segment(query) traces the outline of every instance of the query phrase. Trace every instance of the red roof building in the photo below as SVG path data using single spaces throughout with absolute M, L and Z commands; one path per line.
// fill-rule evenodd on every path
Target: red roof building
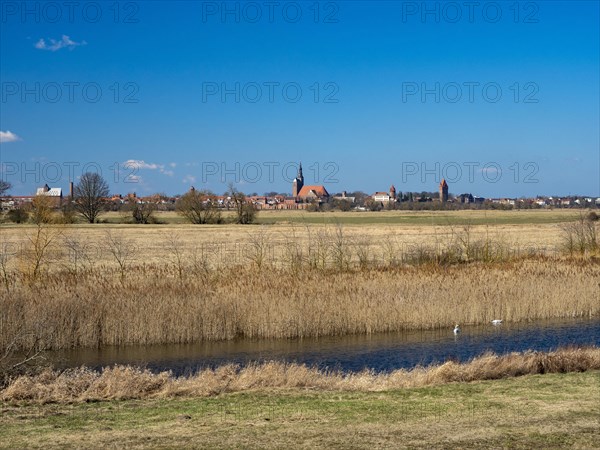
M 298 199 L 303 200 L 327 200 L 330 196 L 324 186 L 320 185 L 304 185 L 298 194 Z

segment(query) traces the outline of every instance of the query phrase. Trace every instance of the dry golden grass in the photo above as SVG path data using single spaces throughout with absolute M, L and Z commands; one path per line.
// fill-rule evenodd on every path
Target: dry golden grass
M 293 219 L 302 218 L 309 213 L 294 211 L 274 211 L 261 213 L 266 221 L 275 220 L 275 224 L 250 226 L 236 225 L 194 225 L 178 224 L 156 225 L 134 225 L 116 224 L 55 226 L 63 252 L 68 252 L 64 241 L 84 243 L 89 255 L 97 265 L 116 265 L 114 258 L 106 248 L 106 235 L 107 231 L 130 243 L 136 250 L 135 260 L 147 262 L 161 262 L 172 257 L 173 239 L 186 250 L 188 260 L 193 254 L 204 255 L 216 266 L 227 266 L 243 263 L 252 241 L 264 240 L 274 260 L 283 260 L 288 248 L 290 241 L 305 249 L 320 240 L 331 241 L 337 230 L 336 221 L 341 221 L 343 233 L 347 242 L 370 250 L 370 257 L 383 261 L 391 249 L 407 252 L 418 246 L 445 246 L 459 234 L 463 233 L 464 225 L 451 224 L 450 220 L 463 220 L 477 224 L 486 219 L 486 225 L 469 225 L 470 237 L 477 240 L 490 239 L 504 244 L 521 253 L 530 251 L 554 253 L 561 243 L 561 221 L 573 220 L 577 215 L 571 211 L 508 211 L 412 212 L 350 213 L 330 213 L 308 217 L 322 217 L 322 223 L 302 224 L 279 219 L 289 216 Z M 28 236 L 35 234 L 35 225 L 0 225 L 0 245 L 7 242 L 14 253 L 22 252 L 28 246 Z M 395 220 L 382 223 L 362 223 L 344 222 L 346 217 L 363 216 L 380 218 L 388 216 Z M 507 220 L 511 216 L 517 216 L 523 223 L 513 223 Z M 537 222 L 537 216 L 549 217 L 548 221 Z M 416 223 L 411 217 L 419 218 Z
M 398 370 L 385 374 L 368 371 L 357 373 L 324 372 L 304 365 L 271 362 L 244 366 L 226 365 L 213 370 L 209 368 L 189 377 L 175 378 L 169 373 L 154 374 L 148 371 L 124 366 L 109 367 L 98 373 L 82 367 L 61 372 L 47 370 L 35 376 L 22 376 L 12 381 L 0 394 L 0 398 L 5 402 L 30 401 L 45 403 L 51 402 L 98 401 L 130 399 L 212 396 L 225 393 L 255 390 L 284 389 L 311 389 L 335 391 L 381 391 L 437 385 L 454 382 L 466 382 L 497 379 L 535 374 L 579 372 L 600 369 L 600 348 L 584 348 L 560 349 L 553 352 L 535 352 L 515 353 L 501 356 L 486 354 L 464 364 L 449 362 L 437 366 L 419 367 L 409 370 Z
M 253 266 L 204 271 L 189 269 L 181 279 L 175 267 L 150 265 L 130 267 L 123 280 L 116 268 L 77 273 L 63 272 L 45 274 L 43 280 L 30 283 L 18 282 L 0 300 L 0 348 L 6 348 L 22 330 L 32 331 L 16 341 L 17 348 L 27 348 L 40 338 L 40 344 L 52 349 L 109 345 L 185 343 L 241 337 L 260 338 L 282 338 L 371 333 L 416 329 L 450 327 L 454 324 L 481 324 L 500 317 L 507 322 L 570 317 L 597 317 L 600 313 L 598 298 L 599 264 L 592 260 L 534 258 L 502 263 L 473 263 L 446 267 L 433 265 L 408 267 L 335 270 L 329 269 L 258 269 Z
M 41 227 L 18 228 L 20 235 L 6 234 L 4 227 L 0 249 L 0 350 L 39 348 L 55 349 L 109 345 L 186 343 L 242 337 L 259 338 L 311 337 L 447 327 L 457 324 L 477 324 L 500 318 L 507 321 L 599 316 L 598 293 L 599 259 L 589 254 L 582 257 L 544 256 L 547 252 L 538 248 L 532 254 L 497 232 L 469 227 L 440 229 L 415 226 L 412 245 L 403 233 L 385 231 L 385 227 L 288 227 L 284 233 L 279 229 L 227 227 L 178 227 L 171 234 L 153 227 Z M 205 247 L 202 240 L 231 239 L 227 246 Z

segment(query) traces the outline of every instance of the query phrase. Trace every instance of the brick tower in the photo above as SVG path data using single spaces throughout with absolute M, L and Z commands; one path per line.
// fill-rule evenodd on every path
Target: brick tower
M 448 200 L 448 185 L 445 179 L 442 179 L 439 186 L 439 195 L 440 201 L 445 204 Z

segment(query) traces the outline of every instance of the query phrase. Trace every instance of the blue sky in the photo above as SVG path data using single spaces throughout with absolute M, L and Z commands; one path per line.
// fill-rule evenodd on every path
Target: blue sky
M 2 1 L 0 23 L 1 78 L 0 157 L 3 178 L 14 184 L 13 193 L 26 195 L 45 183 L 64 188 L 85 170 L 101 171 L 115 193 L 182 193 L 192 185 L 222 193 L 232 181 L 244 192 L 292 192 L 290 183 L 301 160 L 307 183 L 324 184 L 330 192 L 386 190 L 392 182 L 399 191 L 433 191 L 444 175 L 452 193 L 470 192 L 487 197 L 582 194 L 600 196 L 599 2 L 566 2 L 482 2 L 470 12 L 463 2 L 282 2 L 271 8 L 268 2 L 117 2 L 81 2 L 71 10 L 63 2 L 27 2 L 27 12 L 19 2 Z

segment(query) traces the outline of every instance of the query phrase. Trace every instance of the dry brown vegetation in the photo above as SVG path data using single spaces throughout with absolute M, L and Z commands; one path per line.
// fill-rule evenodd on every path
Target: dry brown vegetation
M 130 235 L 119 233 L 117 229 L 104 230 L 102 244 L 87 240 L 66 228 L 41 226 L 28 229 L 19 251 L 11 251 L 5 242 L 1 247 L 0 350 L 49 349 L 137 344 L 183 343 L 239 338 L 282 338 L 371 333 L 483 323 L 499 318 L 508 322 L 570 317 L 597 317 L 600 313 L 598 290 L 600 267 L 597 258 L 532 255 L 523 254 L 498 239 L 462 227 L 437 238 L 439 243 L 405 247 L 396 235 L 379 240 L 348 234 L 343 227 L 305 229 L 308 235 L 298 239 L 294 234 L 274 245 L 267 229 L 246 235 L 246 242 L 232 251 L 209 252 L 203 247 L 193 247 L 175 232 L 164 237 L 162 262 L 146 262 L 153 259 Z M 104 258 L 95 257 L 99 250 Z
M 485 354 L 464 364 L 448 362 L 441 365 L 394 371 L 386 374 L 367 371 L 356 373 L 325 372 L 303 365 L 274 362 L 244 366 L 226 365 L 213 370 L 207 369 L 189 377 L 176 378 L 166 372 L 155 374 L 145 370 L 122 366 L 109 367 L 98 373 L 87 368 L 71 369 L 62 372 L 47 370 L 35 376 L 22 376 L 12 381 L 0 394 L 2 401 L 62 402 L 181 397 L 201 397 L 233 392 L 268 389 L 309 389 L 343 391 L 380 391 L 427 386 L 455 382 L 466 382 L 497 379 L 535 374 L 578 372 L 600 369 L 600 348 L 584 348 L 560 349 L 553 352 L 529 352 L 504 355 Z
M 9 295 L 2 294 L 0 313 L 1 324 L 0 348 L 4 348 L 24 329 L 40 329 L 38 323 L 43 323 L 43 337 L 25 334 L 15 347 L 30 347 L 33 339 L 52 349 L 109 345 L 184 343 L 245 337 L 258 338 L 284 338 L 385 332 L 409 329 L 449 327 L 455 323 L 468 324 L 486 323 L 495 318 L 514 321 L 570 317 L 594 317 L 599 315 L 598 288 L 600 266 L 595 262 L 537 258 L 498 264 L 473 263 L 465 266 L 440 266 L 357 269 L 342 271 L 309 269 L 297 270 L 260 270 L 254 267 L 207 271 L 201 267 L 188 271 L 181 279 L 177 267 L 151 265 L 130 267 L 123 278 L 119 269 L 46 274 L 42 283 L 16 283 L 11 286 Z

